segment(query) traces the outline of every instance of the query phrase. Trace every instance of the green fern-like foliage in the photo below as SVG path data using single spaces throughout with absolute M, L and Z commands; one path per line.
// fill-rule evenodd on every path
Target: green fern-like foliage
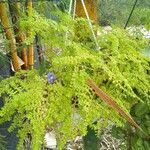
M 1 110 L 0 116 L 1 116 L 0 122 L 2 123 L 3 122 L 13 120 L 13 122 L 10 128 L 9 127 L 9 131 L 11 131 L 17 127 L 20 130 L 18 131 L 19 137 L 19 142 L 18 149 L 23 149 L 22 147 L 23 142 L 27 135 L 27 133 L 32 133 L 33 136 L 35 140 L 32 141 L 37 145 L 37 138 L 41 132 L 39 132 L 43 126 L 43 125 L 38 112 L 39 112 L 42 106 L 40 108 L 42 97 L 42 92 L 45 86 L 43 80 L 38 76 L 36 74 L 30 73 L 26 78 L 26 74 L 20 75 L 16 75 L 15 77 L 11 77 L 1 82 L 1 93 L 6 93 L 7 95 L 5 99 L 5 105 Z M 34 132 L 36 132 L 38 128 L 39 131 L 35 134 Z M 5 87 L 5 88 L 2 87 L 6 86 Z M 33 122 L 38 122 L 36 123 Z
M 6 150 L 6 142 L 4 136 L 0 135 L 0 149 L 2 150 Z
M 54 73 L 57 79 L 54 84 L 50 84 L 45 76 L 48 72 L 41 75 L 37 70 L 20 72 L 14 76 L 2 81 L 0 85 L 0 93 L 3 97 L 5 103 L 4 107 L 0 110 L 0 123 L 12 120 L 12 123 L 9 129 L 11 131 L 17 128 L 18 130 L 19 141 L 17 149 L 19 150 L 23 148 L 24 141 L 29 133 L 32 137 L 32 149 L 36 150 L 40 149 L 43 142 L 43 138 L 47 127 L 52 128 L 55 132 L 59 145 L 59 149 L 62 149 L 67 140 L 72 139 L 78 135 L 85 135 L 87 132 L 87 126 L 90 126 L 96 129 L 100 129 L 106 126 L 111 122 L 114 122 L 118 125 L 122 126 L 124 121 L 116 112 L 95 96 L 94 92 L 90 88 L 87 84 L 87 79 L 92 78 L 97 84 L 97 85 L 110 95 L 126 112 L 129 112 L 130 108 L 134 104 L 139 101 L 145 101 L 150 105 L 150 85 L 150 77 L 147 72 L 150 68 L 150 59 L 144 56 L 140 51 L 147 42 L 143 39 L 137 39 L 129 34 L 128 32 L 120 29 L 114 29 L 107 34 L 102 33 L 98 40 L 101 50 L 99 51 L 95 50 L 94 41 L 90 34 L 90 29 L 86 32 L 86 36 L 82 36 L 85 31 L 83 29 L 77 31 L 76 25 L 80 22 L 84 26 L 88 25 L 85 20 L 73 20 L 65 14 L 58 13 L 58 22 L 42 17 L 35 12 L 32 18 L 24 17 L 20 24 L 23 30 L 27 30 L 31 27 L 33 37 L 37 33 L 41 38 L 41 42 L 45 45 L 46 49 L 45 54 L 46 58 L 49 63 L 47 70 Z M 26 40 L 26 44 L 32 43 L 32 36 Z M 96 125 L 92 125 L 94 121 L 98 121 Z

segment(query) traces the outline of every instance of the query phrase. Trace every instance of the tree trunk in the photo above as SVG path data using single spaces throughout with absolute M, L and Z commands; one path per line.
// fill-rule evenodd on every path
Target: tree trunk
M 97 12 L 97 0 L 84 0 L 85 5 L 89 15 L 90 18 L 96 25 L 97 21 L 97 17 L 98 19 Z M 81 0 L 75 0 L 77 1 L 76 6 L 76 14 L 79 18 L 80 17 L 86 18 L 86 15 L 82 4 Z
M 33 69 L 34 63 L 34 53 L 33 44 L 30 44 L 28 47 L 28 65 L 29 69 Z M 27 3 L 27 12 L 29 17 L 33 16 L 32 15 L 32 0 L 28 0 Z M 33 33 L 29 31 L 28 34 L 28 36 L 31 36 L 32 34 Z
M 15 24 L 14 29 L 16 41 L 18 45 L 21 49 L 21 57 L 24 63 L 23 68 L 23 69 L 27 69 L 27 49 L 25 47 L 21 48 L 22 44 L 23 40 L 24 42 L 25 36 L 26 35 L 23 35 L 20 31 L 19 26 L 18 28 L 17 22 L 20 17 L 21 6 L 20 2 L 19 2 L 16 0 L 16 2 L 13 1 L 12 4 L 10 1 L 9 7 L 10 5 L 9 9 L 10 7 L 11 16 L 13 24 Z
M 0 17 L 2 25 L 5 31 L 5 35 L 8 40 L 9 40 L 9 44 L 11 56 L 13 66 L 15 71 L 16 71 L 20 70 L 20 66 L 18 60 L 17 52 L 16 47 L 16 41 L 14 37 L 14 34 L 13 34 L 11 22 L 10 23 L 8 12 L 7 13 L 8 9 L 6 3 L 2 2 L 0 2 Z

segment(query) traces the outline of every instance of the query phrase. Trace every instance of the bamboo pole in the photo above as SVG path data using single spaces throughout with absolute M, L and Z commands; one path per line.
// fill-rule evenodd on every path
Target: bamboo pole
M 16 71 L 20 70 L 20 66 L 18 60 L 16 44 L 16 39 L 15 41 L 14 35 L 12 29 L 11 23 L 9 19 L 8 10 L 6 3 L 0 2 L 0 19 L 3 27 L 5 31 L 5 35 L 6 37 L 9 41 L 10 52 L 13 66 L 15 71 Z
M 33 69 L 34 63 L 34 51 L 33 44 L 30 44 L 28 47 L 28 65 L 29 69 Z M 32 15 L 32 0 L 28 0 L 27 3 L 27 12 L 29 17 L 33 16 Z M 30 30 L 28 33 L 28 36 L 31 36 L 32 34 L 32 33 Z
M 20 17 L 21 5 L 19 1 L 14 2 L 16 3 L 10 3 L 10 10 L 13 24 L 15 24 L 14 29 L 14 30 L 16 37 L 15 36 L 16 40 L 16 41 L 20 47 L 22 46 L 22 43 L 25 39 L 25 34 L 24 36 L 22 32 L 21 34 L 21 32 L 18 26 L 17 27 L 17 22 Z M 24 46 L 23 48 L 21 48 L 21 57 L 24 63 L 23 68 L 23 69 L 27 69 L 27 50 Z
M 96 24 L 98 20 L 97 11 L 97 0 L 84 0 L 86 8 L 88 12 L 90 19 Z M 77 17 L 81 17 L 86 18 L 86 15 L 82 4 L 81 0 L 76 0 L 76 13 Z

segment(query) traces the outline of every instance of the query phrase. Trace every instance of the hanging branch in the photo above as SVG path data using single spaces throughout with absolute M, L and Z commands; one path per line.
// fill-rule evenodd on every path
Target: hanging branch
M 33 69 L 34 63 L 34 53 L 33 44 L 30 44 L 28 47 L 28 67 L 29 69 Z M 32 15 L 32 0 L 27 0 L 27 12 L 29 17 L 33 16 Z M 30 30 L 28 33 L 28 36 L 31 36 L 32 34 L 32 33 Z
M 13 32 L 11 27 L 11 23 L 8 16 L 8 11 L 6 3 L 1 3 L 0 1 L 0 16 L 1 22 L 5 32 L 5 37 L 6 35 L 7 40 L 9 40 L 10 52 L 13 66 L 15 71 L 16 71 L 20 70 L 20 66 L 18 60 L 16 44 L 16 40 L 15 40 Z
M 25 40 L 25 35 L 23 35 L 23 32 L 22 34 L 17 24 L 17 22 L 20 17 L 21 6 L 20 2 L 19 2 L 16 0 L 17 1 L 13 1 L 16 3 L 11 3 L 10 1 L 9 5 L 10 11 L 11 12 L 11 16 L 13 24 L 15 24 L 14 29 L 16 41 L 20 47 L 22 46 L 22 42 Z M 21 56 L 24 63 L 23 68 L 26 69 L 27 69 L 27 50 L 24 46 L 23 48 L 21 48 Z

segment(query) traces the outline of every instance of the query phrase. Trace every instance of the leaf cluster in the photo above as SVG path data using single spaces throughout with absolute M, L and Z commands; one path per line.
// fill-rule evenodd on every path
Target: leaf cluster
M 87 132 L 87 126 L 92 126 L 95 130 L 100 129 L 106 126 L 111 122 L 114 122 L 118 125 L 122 126 L 124 121 L 116 112 L 107 106 L 104 102 L 97 98 L 86 82 L 88 78 L 91 78 L 123 108 L 128 114 L 132 105 L 139 101 L 145 101 L 150 107 L 150 85 L 150 77 L 147 72 L 150 68 L 150 59 L 142 54 L 140 51 L 147 42 L 143 39 L 138 39 L 122 29 L 114 29 L 107 34 L 100 30 L 103 29 L 96 29 L 101 31 L 101 36 L 98 37 L 98 42 L 101 48 L 101 51 L 96 51 L 94 46 L 94 40 L 91 36 L 89 28 L 83 29 L 87 25 L 87 21 L 81 19 L 73 20 L 66 14 L 57 13 L 57 21 L 52 20 L 44 17 L 35 12 L 31 18 L 24 16 L 20 23 L 23 31 L 30 29 L 33 33 L 30 38 L 25 41 L 29 44 L 33 42 L 34 35 L 38 34 L 41 38 L 42 43 L 46 47 L 45 56 L 49 64 L 47 70 L 54 73 L 57 79 L 54 84 L 48 83 L 45 75 L 49 72 L 45 71 L 42 75 L 37 71 L 20 72 L 14 76 L 2 81 L 0 85 L 0 93 L 3 97 L 5 105 L 0 111 L 0 123 L 12 120 L 12 123 L 9 129 L 11 131 L 17 128 L 19 139 L 18 150 L 23 149 L 24 141 L 29 133 L 32 137 L 32 149 L 35 150 L 39 149 L 43 143 L 43 138 L 47 127 L 54 130 L 59 144 L 59 148 L 62 149 L 67 140 L 72 139 L 78 135 L 85 135 Z M 93 125 L 93 121 L 97 121 L 97 125 Z M 81 26 L 77 26 L 80 22 Z M 76 33 L 78 27 L 78 35 Z M 84 32 L 86 36 L 82 36 Z

